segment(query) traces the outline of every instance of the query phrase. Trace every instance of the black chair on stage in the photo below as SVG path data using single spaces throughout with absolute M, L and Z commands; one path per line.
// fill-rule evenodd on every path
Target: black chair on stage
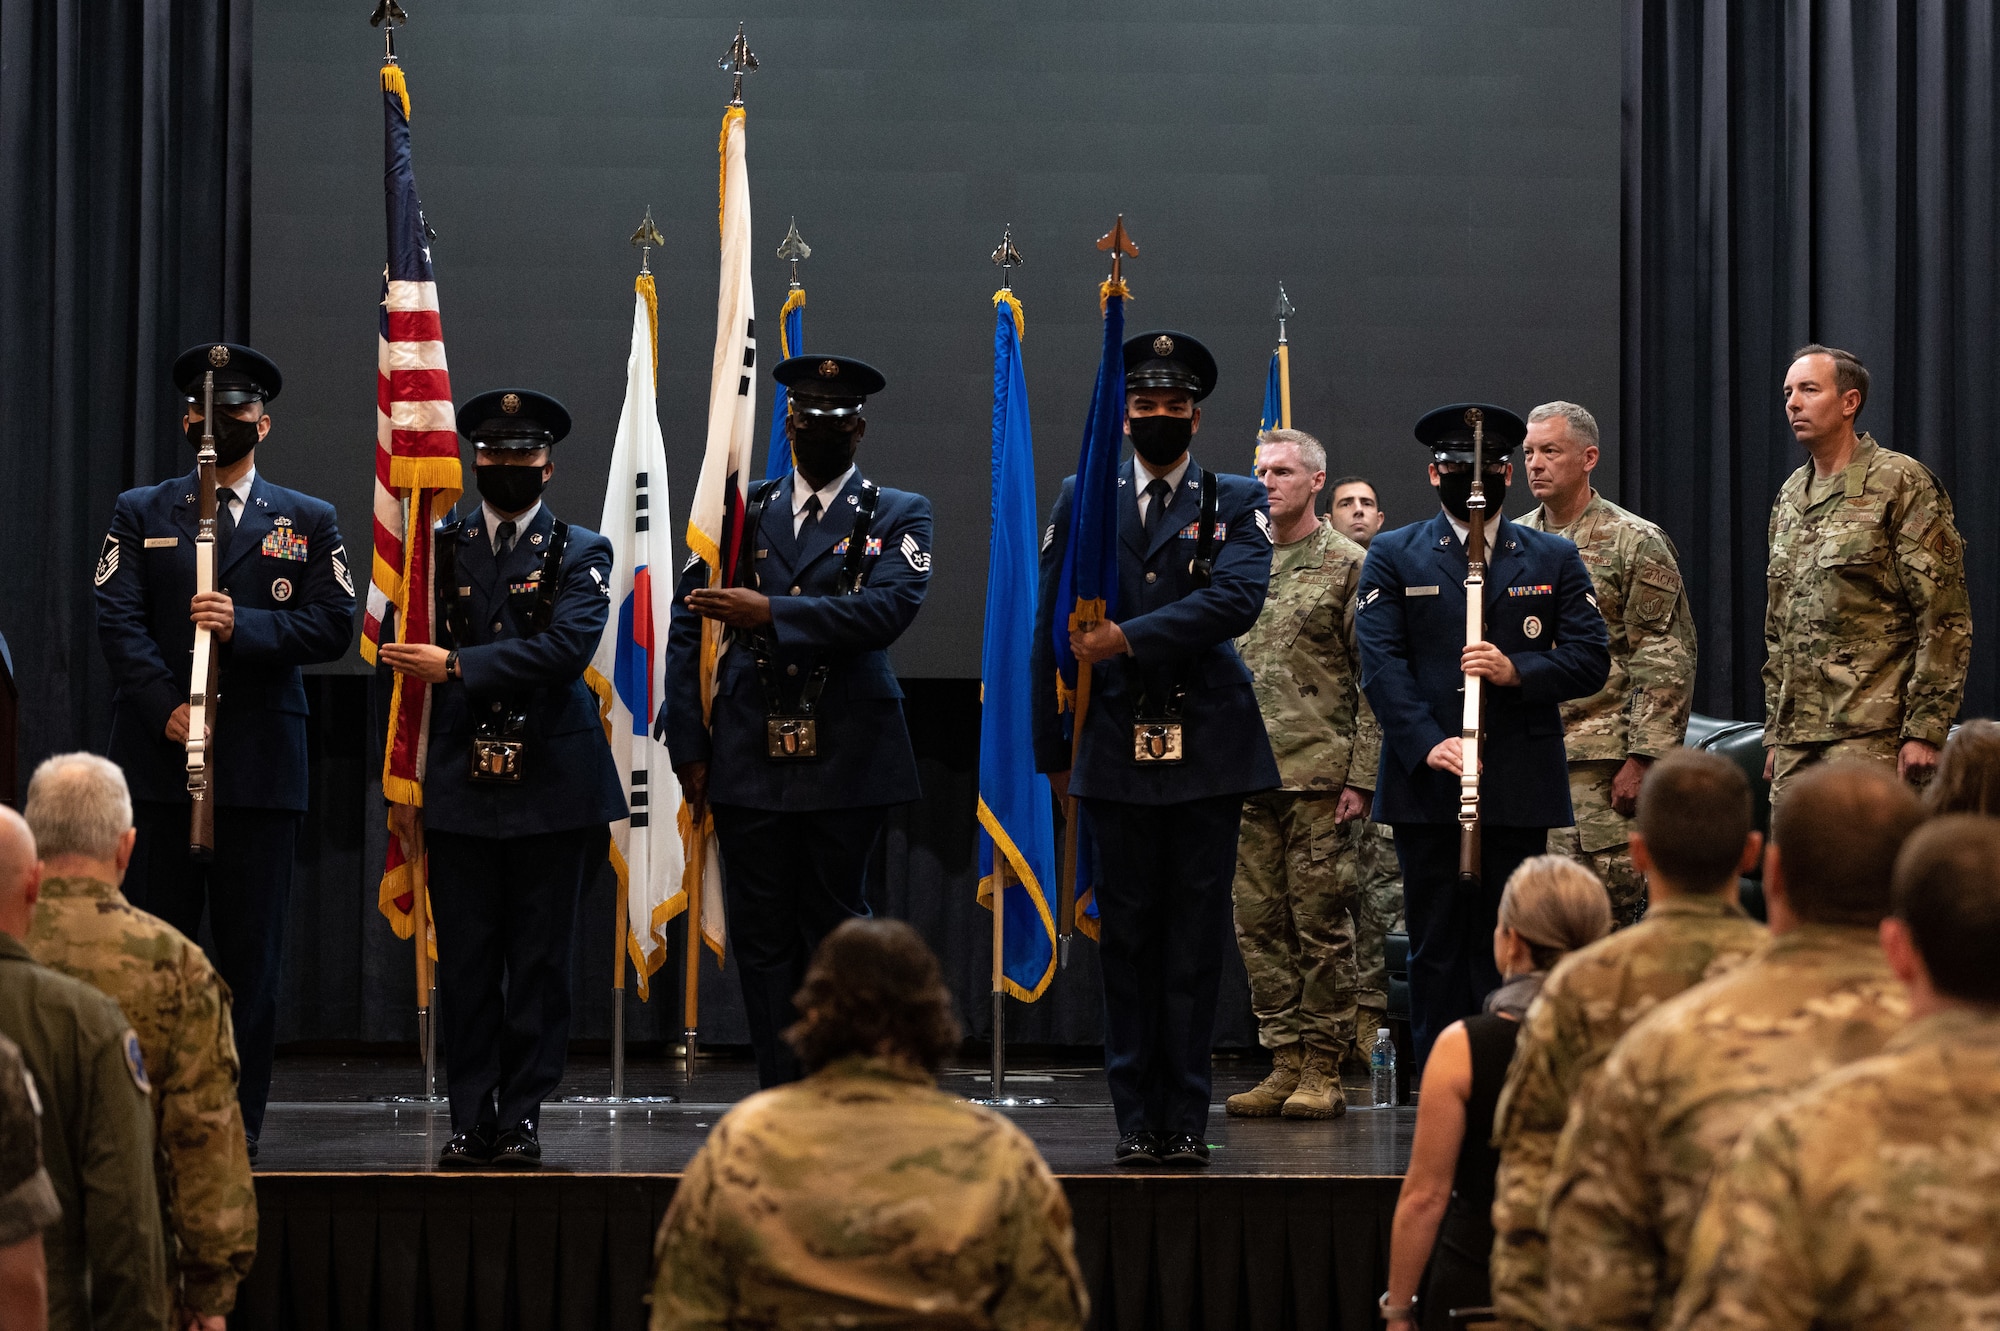
M 1749 781 L 1753 796 L 1753 824 L 1758 831 L 1768 835 L 1770 815 L 1770 785 L 1763 775 L 1766 752 L 1762 744 L 1763 727 L 1756 723 L 1726 720 L 1694 714 L 1690 718 L 1684 746 L 1721 755 L 1736 764 Z M 1746 912 L 1761 922 L 1767 918 L 1759 864 L 1739 879 L 1739 897 Z

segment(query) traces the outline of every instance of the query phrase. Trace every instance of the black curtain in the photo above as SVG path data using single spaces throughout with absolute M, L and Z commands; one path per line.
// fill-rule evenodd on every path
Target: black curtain
M 103 746 L 111 691 L 88 597 L 93 566 L 117 492 L 184 471 L 192 461 L 176 438 L 178 405 L 164 378 L 171 358 L 184 344 L 245 335 L 249 316 L 250 0 L 0 0 L 0 310 L 0 452 L 10 468 L 10 513 L 0 528 L 0 563 L 11 572 L 0 615 L 19 678 L 23 763 L 66 749 Z
M 1626 0 L 1624 95 L 1623 422 L 1629 449 L 1621 475 L 1625 502 L 1667 527 L 1678 545 L 1702 639 L 1697 711 L 1760 720 L 1767 518 L 1782 480 L 1806 458 L 1785 425 L 1778 392 L 1793 349 L 1812 340 L 1852 349 L 1870 367 L 1873 388 L 1859 424 L 1886 445 L 1923 459 L 1951 492 L 1965 534 L 1976 643 L 1964 714 L 1993 714 L 1997 677 L 1984 638 L 1996 625 L 1996 559 L 1990 515 L 2000 490 L 1992 441 L 2000 391 L 1994 312 L 2000 306 L 1995 189 L 1996 35 L 1994 6 L 1953 0 Z

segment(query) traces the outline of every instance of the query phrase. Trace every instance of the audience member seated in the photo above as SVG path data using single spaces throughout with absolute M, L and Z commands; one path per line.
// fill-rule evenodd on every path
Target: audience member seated
M 1837 1067 L 1879 1052 L 1908 1016 L 1908 1001 L 1883 957 L 1876 930 L 1889 909 L 1891 875 L 1901 846 L 1924 817 L 1916 795 L 1888 768 L 1850 760 L 1808 767 L 1775 810 L 1764 875 L 1772 940 L 1749 961 L 1660 1005 L 1626 1032 L 1569 1115 L 1547 1186 L 1549 1324 L 1563 1331 L 1649 1330 L 1665 1322 L 1685 1266 L 1690 1230 L 1708 1181 L 1749 1122 L 1764 1108 Z
M 1549 971 L 1566 955 L 1604 937 L 1611 928 L 1611 905 L 1603 884 L 1589 870 L 1562 856 L 1542 855 L 1521 863 L 1505 885 L 1493 939 L 1494 959 L 1504 983 L 1486 998 L 1484 1013 L 1452 1023 L 1440 1035 L 1424 1068 L 1414 1142 L 1393 1223 L 1389 1287 L 1381 1303 L 1390 1331 L 1446 1331 L 1453 1308 L 1483 1307 L 1489 1303 L 1488 1258 L 1493 1246 L 1492 1214 L 1497 1156 L 1490 1144 L 1494 1109 L 1512 1057 L 1522 1015 L 1536 997 Z
M 1883 1053 L 1830 1073 L 1753 1124 L 1709 1189 L 1694 1232 L 1673 1326 L 1690 1331 L 1730 1328 L 1965 1331 L 1994 1325 L 2000 1298 L 2000 966 L 2000 821 L 1957 814 L 1935 820 L 1912 835 L 1895 865 L 1893 914 L 1880 928 L 1888 963 L 1908 992 L 1912 1023 L 1894 1036 Z
M 0 1035 L 0 1326 L 12 1331 L 45 1331 L 47 1320 L 47 1278 L 41 1233 L 62 1217 L 52 1182 L 42 1163 L 39 1101 L 16 1044 Z
M 119 890 L 137 838 L 128 786 L 119 766 L 98 755 L 74 752 L 43 761 L 30 781 L 25 811 L 44 869 L 40 898 L 27 944 L 40 963 L 83 981 L 115 999 L 136 1030 L 148 1077 L 158 1151 L 155 1160 L 177 1331 L 192 1323 L 203 1331 L 221 1331 L 258 1248 L 256 1200 L 238 1094 L 238 1063 L 228 990 L 202 950 L 168 923 L 130 905 Z
M 936 1089 L 932 1075 L 961 1038 L 936 959 L 915 930 L 897 921 L 858 919 L 843 923 L 821 944 L 794 1003 L 803 1017 L 785 1034 L 808 1076 L 750 1097 L 725 1114 L 689 1165 L 656 1237 L 652 1331 L 750 1325 L 772 1331 L 852 1325 L 1036 1331 L 1081 1331 L 1087 1307 L 1066 1198 L 1028 1137 L 1003 1116 Z
M 1740 765 L 1713 753 L 1685 749 L 1669 753 L 1650 767 L 1641 789 L 1628 853 L 1647 884 L 1651 907 L 1643 920 L 1577 952 L 1554 970 L 1526 1016 L 1495 1116 L 1494 1142 L 1499 1152 L 1491 1271 L 1493 1304 L 1504 1326 L 1546 1326 L 1545 1288 L 1546 1239 L 1541 1220 L 1550 1163 L 1573 1100 L 1593 1078 L 1618 1038 L 1658 1003 L 1742 963 L 1766 940 L 1766 931 L 1737 906 L 1737 877 L 1760 859 L 1763 837 L 1753 827 L 1752 791 Z
M 42 1234 L 47 1280 L 48 1325 L 54 1331 L 162 1331 L 169 1318 L 160 1212 L 153 1168 L 154 1143 L 147 1076 L 136 1036 L 115 1001 L 87 984 L 38 964 L 25 945 L 39 892 L 41 873 L 32 836 L 18 812 L 0 805 L 0 1033 L 15 1042 L 41 1102 L 42 1157 L 60 1208 L 60 1219 Z
M 2000 723 L 1983 718 L 1966 722 L 1953 732 L 1942 750 L 1938 766 L 1924 799 L 1931 814 L 1966 813 L 2000 816 Z

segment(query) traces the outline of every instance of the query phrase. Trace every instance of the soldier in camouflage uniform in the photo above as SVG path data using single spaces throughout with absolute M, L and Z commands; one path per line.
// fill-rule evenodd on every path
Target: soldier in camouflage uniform
M 169 1317 L 158 1197 L 152 1167 L 154 1144 L 148 1101 L 150 1087 L 136 1035 L 113 1000 L 93 987 L 38 964 L 22 941 L 29 931 L 41 878 L 33 840 L 19 813 L 0 805 L 0 1033 L 16 1043 L 43 1106 L 43 1157 L 62 1215 L 43 1235 L 51 1331 L 162 1331 Z
M 1373 786 L 1379 742 L 1360 732 L 1358 661 L 1353 640 L 1353 606 L 1364 552 L 1313 511 L 1325 478 L 1324 450 L 1312 436 L 1292 429 L 1262 432 L 1254 470 L 1267 488 L 1275 533 L 1270 592 L 1255 626 L 1237 641 L 1278 763 L 1282 787 L 1245 800 L 1232 893 L 1235 922 L 1262 1045 L 1273 1053 L 1273 1072 L 1256 1087 L 1227 1099 L 1226 1112 L 1238 1116 L 1336 1117 L 1346 1109 L 1338 1069 L 1356 1037 L 1356 900 L 1340 870 L 1343 824 L 1359 815 Z
M 1799 769 L 1813 762 L 1849 757 L 1894 766 L 1905 780 L 1926 782 L 1962 700 L 1973 632 L 1964 577 L 1964 551 L 1948 494 L 1921 461 L 1887 449 L 1853 428 L 1868 391 L 1868 372 L 1850 353 L 1813 344 L 1798 352 L 1785 381 L 1785 403 L 1793 432 L 1813 456 L 1782 487 L 1770 519 L 1765 636 L 1766 772 L 1774 808 Z
M 1494 1144 L 1501 1153 L 1496 1177 L 1491 1285 L 1494 1307 L 1507 1328 L 1546 1327 L 1545 1276 L 1547 1246 L 1541 1218 L 1549 1167 L 1572 1103 L 1592 1081 L 1615 1042 L 1641 1017 L 1667 998 L 1737 967 L 1765 941 L 1765 931 L 1736 905 L 1736 875 L 1757 860 L 1763 839 L 1752 827 L 1752 792 L 1739 767 L 1716 755 L 1681 749 L 1662 758 L 1646 776 L 1631 844 L 1633 855 L 1650 882 L 1652 909 L 1642 922 L 1583 949 L 1557 966 L 1527 1013 L 1494 1118 Z
M 95 754 L 66 754 L 43 762 L 29 785 L 25 813 L 44 864 L 42 896 L 26 943 L 41 964 L 88 983 L 117 1000 L 135 1027 L 149 1074 L 157 1150 L 154 1161 L 167 1245 L 169 1291 L 180 1313 L 219 1326 L 234 1305 L 236 1288 L 251 1266 L 258 1242 L 256 1202 L 237 1090 L 238 1064 L 232 1028 L 229 991 L 200 948 L 164 921 L 130 906 L 118 889 L 135 840 L 129 794 L 120 768 Z
M 1690 1230 L 1712 1171 L 1758 1112 L 1832 1069 L 1878 1052 L 1909 1014 L 1909 1005 L 1876 944 L 1876 923 L 1888 909 L 1888 885 L 1897 850 L 1923 817 L 1914 793 L 1878 768 L 1842 762 L 1804 776 L 1776 815 L 1765 877 L 1773 940 L 1742 967 L 1663 1003 L 1625 1034 L 1569 1117 L 1558 1146 L 1547 1192 L 1549 1324 L 1563 1331 L 1652 1328 L 1664 1321 L 1685 1267 Z
M 1388 981 L 1384 948 L 1385 935 L 1404 929 L 1402 881 L 1391 828 L 1364 815 L 1342 825 L 1343 845 L 1339 868 L 1343 890 L 1353 904 L 1357 969 L 1355 1044 L 1348 1055 L 1364 1076 L 1375 1033 L 1386 1025 Z M 1352 474 L 1331 482 L 1328 515 L 1337 531 L 1365 549 L 1386 522 L 1374 482 Z M 1379 735 L 1373 713 L 1364 694 L 1359 698 L 1362 731 Z M 1367 783 L 1373 780 L 1373 764 L 1359 773 Z
M 0 1327 L 40 1325 L 46 1314 L 46 1276 L 40 1234 L 60 1219 L 60 1207 L 41 1156 L 40 1102 L 16 1044 L 0 1035 Z
M 1557 400 L 1529 412 L 1525 459 L 1530 487 L 1541 505 L 1520 520 L 1523 526 L 1567 537 L 1579 548 L 1610 636 L 1611 668 L 1605 687 L 1590 697 L 1565 703 L 1562 708 L 1575 826 L 1550 830 L 1549 851 L 1579 860 L 1598 875 L 1611 895 L 1615 928 L 1633 924 L 1646 910 L 1646 887 L 1627 850 L 1641 780 L 1652 761 L 1682 746 L 1691 707 L 1697 655 L 1696 633 L 1672 542 L 1658 526 L 1602 498 L 1589 483 L 1599 455 L 1599 430 L 1593 416 L 1580 405 Z
M 843 923 L 822 943 L 798 998 L 802 1021 L 786 1033 L 809 1076 L 748 1098 L 726 1113 L 689 1165 L 656 1237 L 651 1331 L 743 1326 L 788 1331 L 853 1325 L 1009 1331 L 1081 1331 L 1088 1310 L 1065 1196 L 1027 1136 L 1004 1116 L 936 1089 L 931 1073 L 958 1046 L 959 1032 L 934 958 L 909 925 L 861 918 Z
M 1865 1331 L 1992 1327 L 2000 1300 L 2000 1066 L 2000 926 L 2000 822 L 1959 814 L 1935 820 L 1914 834 L 1896 865 L 1895 915 L 1883 925 L 1882 941 L 1890 966 L 1908 988 L 1914 1021 L 1892 1038 L 1883 1053 L 1835 1071 L 1770 1111 L 1749 1130 L 1711 1183 L 1694 1231 L 1672 1326 L 1703 1331 L 1774 1331 L 1834 1326 Z

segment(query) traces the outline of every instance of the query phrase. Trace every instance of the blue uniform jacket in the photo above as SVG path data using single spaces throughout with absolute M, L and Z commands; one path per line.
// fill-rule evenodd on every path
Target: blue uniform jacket
M 1608 635 L 1579 552 L 1569 540 L 1517 526 L 1501 519 L 1486 574 L 1485 637 L 1513 661 L 1522 683 L 1507 688 L 1485 683 L 1481 818 L 1494 826 L 1566 827 L 1572 820 L 1560 703 L 1598 692 L 1609 673 Z M 1382 727 L 1382 749 L 1373 818 L 1384 823 L 1456 823 L 1459 777 L 1426 766 L 1435 745 L 1462 732 L 1463 694 L 1460 656 L 1465 643 L 1465 550 L 1443 513 L 1430 520 L 1376 536 L 1364 563 L 1356 608 L 1363 688 Z
M 456 578 L 469 626 L 469 641 L 455 642 L 463 680 L 434 686 L 424 793 L 424 823 L 431 830 L 502 839 L 600 826 L 628 815 L 595 695 L 583 680 L 607 622 L 613 550 L 606 537 L 571 524 L 550 621 L 541 633 L 523 637 L 520 624 L 536 602 L 536 583 L 555 520 L 545 503 L 503 559 L 496 560 L 482 510 L 476 509 L 456 528 L 440 527 L 436 539 L 455 544 Z M 527 716 L 523 780 L 515 784 L 472 782 L 468 776 L 475 721 L 506 709 L 512 699 Z
M 218 804 L 303 812 L 307 808 L 307 707 L 300 666 L 339 659 L 353 635 L 355 589 L 332 505 L 273 484 L 257 474 L 235 530 L 218 561 L 218 586 L 234 601 L 234 635 L 222 649 L 214 751 Z M 108 756 L 122 767 L 135 800 L 186 803 L 186 748 L 164 738 L 168 719 L 190 696 L 194 628 L 188 613 L 195 586 L 196 471 L 122 494 L 118 498 L 94 577 L 99 636 L 115 686 Z
M 1267 594 L 1272 554 L 1266 489 L 1252 478 L 1217 474 L 1217 520 L 1225 529 L 1215 545 L 1211 586 L 1197 590 L 1190 567 L 1197 545 L 1201 467 L 1191 461 L 1155 541 L 1148 547 L 1140 525 L 1130 457 L 1121 466 L 1118 492 L 1120 549 L 1118 600 L 1110 615 L 1125 634 L 1131 653 L 1094 666 L 1089 710 L 1073 769 L 1064 716 L 1057 712 L 1055 657 L 1050 625 L 1059 609 L 1066 623 L 1070 607 L 1054 607 L 1069 530 L 1074 477 L 1065 478 L 1043 545 L 1033 657 L 1037 770 L 1070 772 L 1070 791 L 1077 796 L 1158 806 L 1276 787 L 1280 780 L 1250 679 L 1232 641 L 1255 625 Z M 1176 670 L 1184 671 L 1186 690 L 1181 721 L 1185 756 L 1180 763 L 1140 763 L 1133 760 L 1134 705 L 1150 679 L 1155 704 L 1166 697 Z
M 707 586 L 709 569 L 697 559 L 683 568 L 668 634 L 666 737 L 673 763 L 709 762 L 708 795 L 714 803 L 769 810 L 823 810 L 900 803 L 918 799 L 920 789 L 897 679 L 886 651 L 912 623 L 926 595 L 931 570 L 932 520 L 929 501 L 919 494 L 882 487 L 864 555 L 864 580 L 858 595 L 840 595 L 839 579 L 863 481 L 858 468 L 800 549 L 792 536 L 792 476 L 788 472 L 765 509 L 754 544 L 755 586 L 771 598 L 774 668 L 783 693 L 778 710 L 790 710 L 817 660 L 829 663 L 829 675 L 816 710 L 819 758 L 799 761 L 771 760 L 766 751 L 767 700 L 747 640 L 732 641 L 720 660 L 710 722 L 705 726 L 698 680 L 702 620 L 684 606 L 687 592 Z

